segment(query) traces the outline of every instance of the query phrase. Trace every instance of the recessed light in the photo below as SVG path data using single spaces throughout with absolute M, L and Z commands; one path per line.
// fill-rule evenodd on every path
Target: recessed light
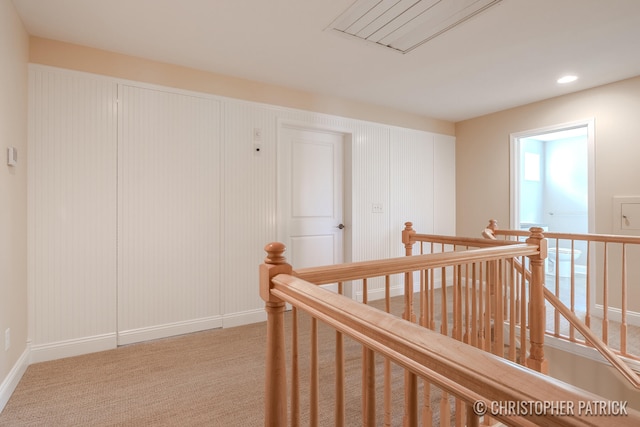
M 557 80 L 557 83 L 562 84 L 564 84 L 572 82 L 576 80 L 577 80 L 578 77 L 574 75 L 565 75 Z

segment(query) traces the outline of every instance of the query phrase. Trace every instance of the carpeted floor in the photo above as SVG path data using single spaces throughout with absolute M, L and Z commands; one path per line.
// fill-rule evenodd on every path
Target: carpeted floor
M 0 426 L 263 426 L 263 402 L 265 343 L 265 322 L 233 328 L 214 330 L 127 346 L 108 351 L 30 365 L 0 417 Z M 320 357 L 320 425 L 334 425 L 333 415 L 335 332 L 326 326 L 319 326 Z M 362 425 L 360 410 L 361 396 L 361 345 L 345 337 L 346 392 L 347 400 L 346 425 Z M 300 323 L 301 407 L 302 424 L 307 424 L 308 374 L 308 353 L 309 319 L 301 313 Z M 394 365 L 394 411 L 391 425 L 402 425 L 402 370 Z M 382 386 L 383 359 L 377 356 L 378 395 L 378 422 L 382 423 Z M 433 391 L 431 401 L 436 413 L 436 426 L 440 392 Z
M 266 323 L 258 323 L 233 328 L 213 330 L 127 346 L 108 351 L 30 365 L 0 417 L 1 426 L 263 426 L 263 403 Z M 319 328 L 320 358 L 320 425 L 333 425 L 335 331 L 321 324 Z M 361 399 L 361 364 L 362 346 L 345 337 L 346 397 L 346 425 L 362 425 L 360 409 Z M 299 354 L 301 370 L 301 422 L 308 425 L 308 382 L 310 319 L 300 313 L 300 339 Z M 393 400 L 392 425 L 402 425 L 403 370 L 393 365 Z M 383 358 L 376 357 L 378 424 L 382 426 L 382 388 Z M 438 414 L 442 393 L 433 389 L 430 401 L 435 414 L 434 425 L 438 425 Z M 391 313 L 401 316 L 403 297 L 392 298 Z M 287 312 L 286 328 L 290 327 L 291 312 Z M 384 301 L 373 301 L 372 305 L 382 308 Z M 453 403 L 449 402 L 451 414 L 455 413 Z

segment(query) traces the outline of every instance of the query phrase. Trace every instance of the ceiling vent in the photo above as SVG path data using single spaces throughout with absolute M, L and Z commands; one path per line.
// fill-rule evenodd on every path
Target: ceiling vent
M 407 53 L 491 7 L 503 0 L 358 0 L 327 28 L 332 30 L 402 52 Z

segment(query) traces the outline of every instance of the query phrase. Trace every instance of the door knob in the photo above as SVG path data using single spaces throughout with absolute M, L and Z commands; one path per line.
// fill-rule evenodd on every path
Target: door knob
M 345 228 L 344 224 L 340 224 L 335 228 L 341 229 L 341 230 Z

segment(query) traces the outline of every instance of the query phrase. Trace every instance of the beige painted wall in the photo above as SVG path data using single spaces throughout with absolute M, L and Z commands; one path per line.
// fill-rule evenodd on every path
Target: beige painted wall
M 454 123 L 430 118 L 382 107 L 333 97 L 323 96 L 293 89 L 177 66 L 114 53 L 92 48 L 35 37 L 30 38 L 30 62 L 98 74 L 218 95 L 233 98 L 351 118 L 450 135 L 454 135 Z
M 510 170 L 510 133 L 528 130 L 590 118 L 595 118 L 595 200 L 595 233 L 612 233 L 612 196 L 617 195 L 640 195 L 640 142 L 640 119 L 640 76 L 615 83 L 457 123 L 456 128 L 456 179 L 457 233 L 462 236 L 478 236 L 490 218 L 496 218 L 501 228 L 508 228 L 510 216 L 510 191 L 509 186 Z
M 0 165 L 0 387 L 4 383 L 9 373 L 26 349 L 27 343 L 27 164 L 27 82 L 28 36 L 10 0 L 0 0 L 0 95 Z M 14 167 L 8 167 L 6 159 L 6 149 L 12 146 L 18 149 L 18 164 Z M 5 331 L 10 327 L 11 343 L 9 350 L 5 351 Z

